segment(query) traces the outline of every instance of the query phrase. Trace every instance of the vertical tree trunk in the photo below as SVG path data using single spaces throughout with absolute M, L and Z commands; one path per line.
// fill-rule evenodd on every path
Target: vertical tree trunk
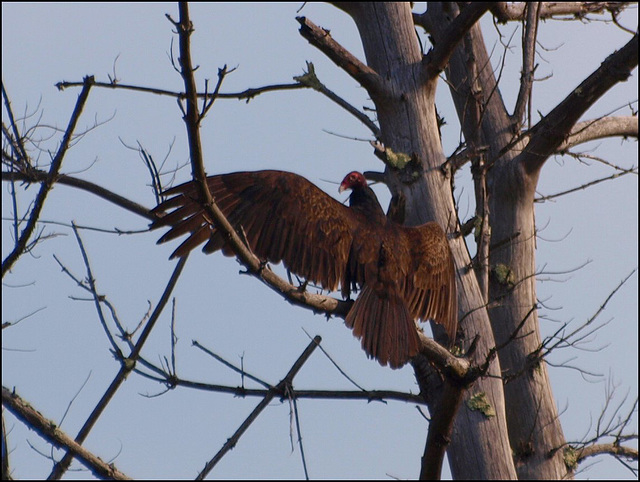
M 434 102 L 436 81 L 424 83 L 422 59 L 409 4 L 405 3 L 359 3 L 355 4 L 339 4 L 354 18 L 361 36 L 368 65 L 381 76 L 385 84 L 382 92 L 370 92 L 375 103 L 383 142 L 396 153 L 402 153 L 412 158 L 415 164 L 401 173 L 393 169 L 387 169 L 388 179 L 392 191 L 401 192 L 406 200 L 406 223 L 415 225 L 434 219 L 451 232 L 457 229 L 457 220 L 449 180 L 440 169 L 445 161 L 438 130 Z M 463 403 L 456 419 L 448 455 L 454 477 L 458 479 L 514 479 L 515 473 L 507 432 L 503 387 L 499 378 L 500 368 L 497 359 L 490 364 L 489 377 L 478 380 L 464 399 L 484 392 L 496 415 L 491 417 Z M 481 334 L 474 361 L 483 362 L 489 351 L 495 344 L 486 309 L 477 309 L 485 304 L 473 272 L 467 269 L 470 260 L 463 238 L 454 238 L 451 243 L 458 270 L 459 310 L 462 330 L 467 336 L 467 343 L 477 334 Z
M 515 157 L 523 146 L 520 142 L 500 157 L 500 151 L 520 132 L 515 132 L 499 92 L 479 26 L 475 25 L 470 31 L 464 44 L 456 49 L 446 72 L 466 140 L 478 137 L 480 143 L 488 148 L 487 157 L 492 163 L 487 175 L 491 246 L 489 262 L 490 275 L 489 292 L 491 326 L 498 346 L 511 340 L 498 353 L 505 383 L 506 412 L 510 439 L 519 479 L 551 479 L 566 478 L 569 474 L 562 457 L 562 451 L 553 451 L 565 442 L 545 363 L 536 357 L 541 342 L 536 305 L 534 194 L 538 174 L 527 174 Z M 451 10 L 445 13 L 439 4 L 430 4 L 428 11 L 436 38 L 457 13 L 455 6 L 450 5 Z M 481 113 L 480 126 L 471 111 L 478 102 Z M 470 81 L 470 62 L 476 66 L 477 82 Z M 517 331 L 518 336 L 510 340 Z

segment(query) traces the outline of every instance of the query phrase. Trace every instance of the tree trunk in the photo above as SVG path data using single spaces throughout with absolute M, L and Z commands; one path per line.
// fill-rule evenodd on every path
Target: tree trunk
M 457 230 L 457 219 L 451 191 L 450 181 L 441 169 L 445 160 L 439 135 L 434 102 L 436 81 L 424 82 L 422 59 L 409 4 L 403 3 L 361 3 L 357 4 L 340 4 L 354 19 L 361 35 L 368 66 L 378 73 L 384 82 L 383 90 L 370 93 L 375 104 L 383 143 L 395 153 L 407 154 L 414 162 L 402 171 L 387 168 L 387 179 L 393 194 L 402 193 L 406 201 L 406 222 L 413 225 L 436 219 L 450 233 Z M 465 396 L 465 402 L 472 396 L 484 393 L 496 415 L 472 409 L 466 402 L 462 404 L 455 421 L 454 431 L 448 452 L 452 473 L 456 479 L 512 479 L 516 476 L 507 433 L 503 387 L 499 379 L 500 367 L 497 359 L 491 363 L 487 377 L 478 380 Z M 487 311 L 479 308 L 485 305 L 475 274 L 467 268 L 471 263 L 463 238 L 454 236 L 451 243 L 458 270 L 459 314 L 461 329 L 468 344 L 476 334 L 480 334 L 474 361 L 482 363 L 495 345 Z M 417 373 L 418 379 L 422 379 L 425 374 Z
M 502 101 L 479 27 L 477 24 L 469 31 L 463 44 L 456 49 L 446 72 L 452 94 L 466 139 L 478 138 L 479 146 L 487 146 L 487 159 L 494 160 L 487 174 L 489 221 L 492 248 L 489 255 L 489 295 L 491 324 L 497 345 L 506 344 L 498 353 L 505 385 L 506 411 L 510 440 L 519 479 L 557 479 L 569 476 L 560 451 L 553 451 L 565 443 L 564 437 L 550 383 L 545 362 L 537 357 L 541 342 L 536 305 L 534 194 L 538 174 L 528 175 L 514 157 L 524 146 L 519 142 L 500 157 L 500 151 L 518 135 Z M 443 12 L 441 5 L 430 4 L 428 12 L 437 42 L 438 35 L 456 15 L 458 11 Z M 473 114 L 474 105 L 480 109 L 480 119 Z M 477 74 L 477 81 L 472 83 L 470 77 Z

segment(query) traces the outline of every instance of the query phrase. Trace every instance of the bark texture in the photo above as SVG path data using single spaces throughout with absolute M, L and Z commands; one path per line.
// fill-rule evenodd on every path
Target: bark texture
M 441 146 L 434 102 L 436 80 L 425 81 L 425 68 L 416 35 L 409 5 L 393 3 L 362 3 L 343 7 L 351 14 L 360 32 L 368 65 L 382 77 L 384 87 L 381 92 L 370 92 L 376 105 L 383 143 L 394 152 L 406 155 L 411 161 L 410 165 L 400 169 L 387 168 L 388 183 L 395 195 L 400 192 L 405 199 L 405 221 L 409 224 L 420 224 L 434 219 L 452 234 L 457 228 L 457 219 L 448 176 L 440 169 L 446 160 Z M 479 394 L 485 394 L 496 416 L 488 416 L 481 411 L 472 409 L 468 403 L 462 403 L 455 421 L 448 454 L 453 475 L 457 479 L 473 479 L 482 478 L 513 479 L 516 475 L 508 439 L 503 388 L 499 378 L 501 368 L 495 359 L 489 367 L 489 376 L 478 380 L 464 396 L 464 402 Z M 466 346 L 476 335 L 480 335 L 475 354 L 475 361 L 483 363 L 490 349 L 495 345 L 487 311 L 480 308 L 485 304 L 475 274 L 466 268 L 472 264 L 463 239 L 452 235 L 451 244 L 457 267 L 460 323 Z M 417 373 L 419 381 L 425 375 Z M 431 413 L 436 409 L 432 403 Z

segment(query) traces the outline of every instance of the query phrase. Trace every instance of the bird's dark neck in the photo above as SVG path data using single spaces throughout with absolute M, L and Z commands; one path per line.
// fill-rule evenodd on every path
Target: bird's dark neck
M 367 218 L 380 224 L 384 224 L 387 218 L 374 193 L 369 186 L 353 189 L 349 199 L 349 204 L 351 208 L 365 215 Z

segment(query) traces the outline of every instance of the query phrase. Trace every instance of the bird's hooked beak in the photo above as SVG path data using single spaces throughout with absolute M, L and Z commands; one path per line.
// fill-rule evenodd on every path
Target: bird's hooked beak
M 344 192 L 344 191 L 349 189 L 349 187 L 345 181 L 343 181 L 340 185 L 338 192 L 340 193 Z

